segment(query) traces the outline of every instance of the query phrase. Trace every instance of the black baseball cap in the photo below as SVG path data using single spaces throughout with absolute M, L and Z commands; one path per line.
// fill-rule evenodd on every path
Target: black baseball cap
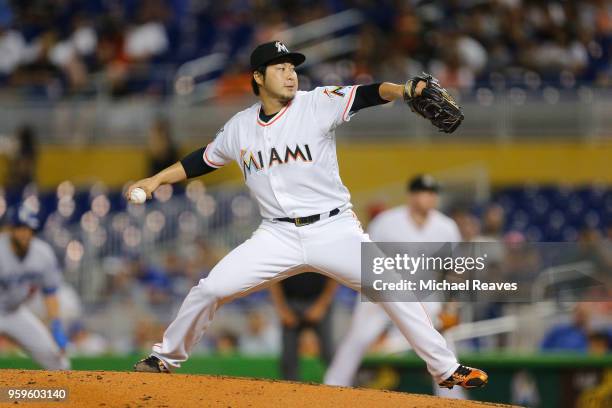
M 408 186 L 408 192 L 419 192 L 426 191 L 438 193 L 440 189 L 440 185 L 434 177 L 428 174 L 422 174 L 414 177 L 409 181 Z
M 268 65 L 275 60 L 282 58 L 288 58 L 296 67 L 304 62 L 306 58 L 303 54 L 295 52 L 290 52 L 285 44 L 280 41 L 274 41 L 258 45 L 251 54 L 250 61 L 252 71 L 256 71 L 259 67 Z

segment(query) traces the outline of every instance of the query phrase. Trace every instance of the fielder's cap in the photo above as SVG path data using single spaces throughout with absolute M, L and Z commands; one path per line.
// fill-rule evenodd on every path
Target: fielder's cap
M 40 227 L 40 220 L 37 213 L 27 205 L 23 204 L 10 209 L 7 212 L 7 220 L 10 225 L 16 227 L 21 226 L 25 226 L 35 231 Z
M 303 54 L 295 52 L 290 52 L 285 44 L 280 41 L 274 41 L 258 45 L 251 54 L 250 61 L 252 71 L 254 71 L 260 67 L 265 66 L 278 59 L 285 58 L 289 59 L 296 67 L 304 62 L 306 58 Z
M 432 176 L 428 174 L 421 174 L 423 175 L 418 175 L 411 179 L 408 184 L 408 191 L 413 192 L 429 191 L 432 192 L 439 192 L 440 186 L 436 179 Z

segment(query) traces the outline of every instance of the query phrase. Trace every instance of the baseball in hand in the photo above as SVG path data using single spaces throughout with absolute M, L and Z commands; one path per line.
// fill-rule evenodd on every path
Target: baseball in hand
M 137 204 L 141 204 L 145 202 L 147 197 L 145 191 L 141 188 L 134 188 L 130 193 L 130 197 L 129 195 L 130 202 Z

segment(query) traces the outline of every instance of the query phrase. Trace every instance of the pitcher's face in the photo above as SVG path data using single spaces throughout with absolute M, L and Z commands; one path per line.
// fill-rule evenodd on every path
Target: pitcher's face
M 261 85 L 262 90 L 272 97 L 280 100 L 284 102 L 288 102 L 294 98 L 298 89 L 298 79 L 295 67 L 291 62 L 278 62 L 280 63 L 271 64 L 266 67 L 266 74 L 264 79 L 260 74 L 259 77 L 261 82 L 256 78 L 257 82 Z

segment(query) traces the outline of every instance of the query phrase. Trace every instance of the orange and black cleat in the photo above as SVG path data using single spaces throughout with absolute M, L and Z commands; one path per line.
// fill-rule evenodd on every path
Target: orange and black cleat
M 483 371 L 478 369 L 460 365 L 454 373 L 447 379 L 438 385 L 442 388 L 447 388 L 451 389 L 456 385 L 460 386 L 467 389 L 484 387 L 488 381 L 488 375 Z
M 170 373 L 169 369 L 165 365 L 158 357 L 151 355 L 137 362 L 133 367 L 134 371 L 139 372 L 164 373 Z

